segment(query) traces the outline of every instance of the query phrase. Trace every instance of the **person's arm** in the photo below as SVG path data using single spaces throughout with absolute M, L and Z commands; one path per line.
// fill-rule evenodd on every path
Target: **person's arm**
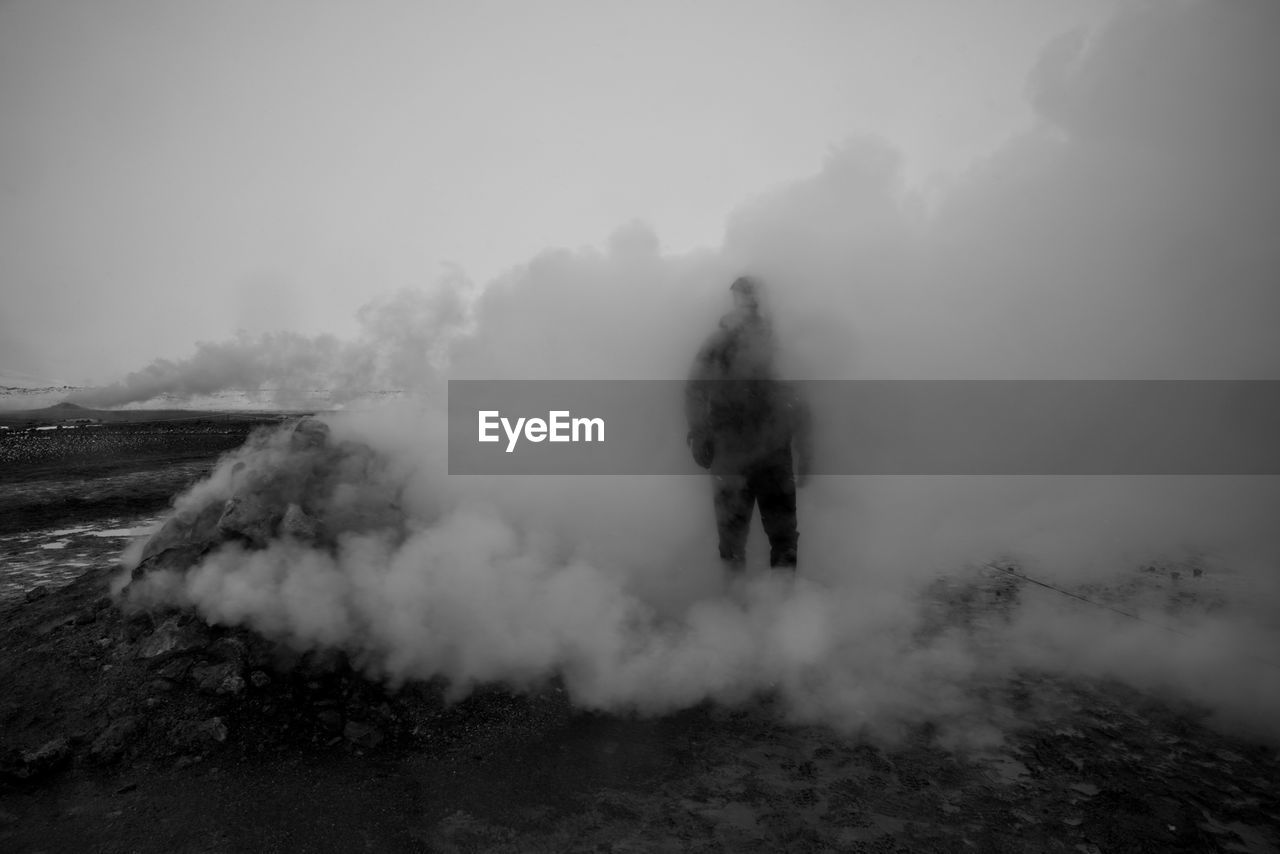
M 709 411 L 710 383 L 714 374 L 713 367 L 720 344 L 719 334 L 710 337 L 699 350 L 693 362 L 685 387 L 685 414 L 690 431 L 706 429 Z
M 695 358 L 685 386 L 685 412 L 688 428 L 687 441 L 696 463 L 703 468 L 708 468 L 714 455 L 709 419 L 711 378 L 713 374 L 712 368 L 719 336 L 714 336 L 702 346 Z
M 792 422 L 792 445 L 796 460 L 796 484 L 799 488 L 806 483 L 813 469 L 812 415 L 807 400 L 793 387 L 791 404 Z

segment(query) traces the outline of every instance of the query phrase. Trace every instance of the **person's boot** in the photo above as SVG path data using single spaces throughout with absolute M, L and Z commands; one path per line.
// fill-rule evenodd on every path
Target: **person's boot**
M 797 569 L 797 549 L 794 543 L 777 548 L 771 548 L 770 561 L 771 569 L 795 573 Z

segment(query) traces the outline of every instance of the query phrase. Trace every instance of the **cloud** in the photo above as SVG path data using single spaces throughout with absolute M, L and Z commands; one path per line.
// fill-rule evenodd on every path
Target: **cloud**
M 1269 35 L 1280 22 L 1280 10 L 1264 0 L 1242 0 L 1230 3 L 1135 3 L 1125 7 L 1109 25 L 1092 35 L 1078 31 L 1063 35 L 1045 50 L 1030 78 L 1031 101 L 1040 115 L 1074 137 L 1190 155 L 1219 162 L 1227 169 L 1254 167 L 1280 140 L 1280 109 L 1275 102 L 1272 83 L 1280 69 Z

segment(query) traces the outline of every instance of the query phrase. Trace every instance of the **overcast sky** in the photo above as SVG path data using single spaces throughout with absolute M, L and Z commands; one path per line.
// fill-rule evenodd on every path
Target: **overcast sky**
M 378 294 L 431 284 L 451 263 L 479 284 L 550 247 L 601 246 L 618 226 L 637 218 L 653 227 L 665 254 L 721 246 L 730 217 L 744 203 L 819 171 L 829 152 L 851 138 L 876 136 L 901 153 L 904 180 L 937 198 L 976 156 L 993 151 L 1032 122 L 1029 76 L 1048 43 L 1066 31 L 1101 25 L 1118 5 L 1111 0 L 865 0 L 861 2 L 281 2 L 11 2 L 0 5 L 0 372 L 75 383 L 107 382 L 158 357 L 182 358 L 201 340 L 226 340 L 238 330 L 352 333 L 357 309 Z

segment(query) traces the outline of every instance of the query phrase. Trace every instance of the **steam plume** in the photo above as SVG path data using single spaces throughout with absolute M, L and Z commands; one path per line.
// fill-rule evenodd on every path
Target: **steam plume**
M 528 685 L 558 673 L 581 704 L 655 711 L 778 688 L 799 716 L 890 734 L 907 722 L 944 718 L 958 739 L 991 736 L 968 685 L 1022 666 L 1117 677 L 1209 703 L 1228 723 L 1280 738 L 1280 682 L 1255 653 L 1280 647 L 1275 577 L 1280 548 L 1270 509 L 1280 504 L 1276 478 L 821 479 L 800 499 L 802 579 L 793 588 L 761 576 L 722 596 L 707 486 L 697 479 L 461 479 L 445 475 L 437 361 L 454 377 L 571 378 L 682 377 L 696 344 L 723 307 L 729 281 L 746 268 L 774 282 L 778 332 L 793 376 L 836 378 L 1274 378 L 1280 249 L 1269 231 L 1280 216 L 1280 121 L 1267 81 L 1280 79 L 1277 53 L 1256 34 L 1275 30 L 1271 3 L 1135 5 L 1098 33 L 1073 35 L 1048 46 L 1029 82 L 1037 123 L 971 170 L 933 207 L 907 187 L 892 148 L 862 139 L 832 152 L 819 174 L 759 197 L 733 212 L 721 250 L 668 257 L 646 226 L 628 225 L 605 250 L 549 251 L 494 282 L 402 325 L 403 312 L 370 310 L 361 342 L 297 341 L 294 361 L 259 352 L 238 375 L 233 350 L 254 353 L 255 343 L 203 348 L 192 360 L 129 380 L 112 400 L 190 387 L 202 372 L 250 383 L 340 362 L 338 386 L 386 373 L 429 392 L 417 403 L 331 419 L 336 440 L 364 445 L 385 464 L 331 476 L 309 498 L 321 518 L 356 519 L 390 501 L 405 509 L 404 521 L 336 530 L 325 549 L 286 537 L 257 550 L 225 547 L 184 577 L 157 575 L 142 593 L 192 605 L 213 620 L 248 624 L 302 646 L 339 646 L 356 653 L 371 671 L 396 679 L 446 674 L 460 690 L 486 679 Z M 1220 611 L 1182 614 L 1176 635 L 1028 589 L 1006 625 L 981 634 L 929 629 L 916 593 L 941 573 L 960 575 L 1001 554 L 1056 584 L 1115 583 L 1152 562 L 1198 568 Z M 178 507 L 232 497 L 230 462 Z M 239 459 L 265 476 L 290 456 L 274 444 L 245 450 Z M 1148 602 L 1143 614 L 1162 617 L 1163 600 Z M 385 333 L 406 345 L 378 350 Z
M 108 387 L 82 390 L 71 397 L 72 402 L 94 406 L 115 406 L 149 400 L 165 395 L 181 399 L 228 390 L 266 391 L 273 403 L 291 405 L 306 400 L 309 391 L 324 390 L 332 402 L 343 403 L 375 390 L 418 390 L 445 367 L 451 344 L 471 328 L 472 283 L 460 272 L 453 269 L 428 291 L 404 290 L 364 305 L 357 314 L 361 332 L 353 341 L 343 341 L 332 335 L 306 336 L 289 332 L 266 333 L 256 337 L 242 333 L 228 342 L 201 342 L 192 356 L 179 361 L 160 359 Z

